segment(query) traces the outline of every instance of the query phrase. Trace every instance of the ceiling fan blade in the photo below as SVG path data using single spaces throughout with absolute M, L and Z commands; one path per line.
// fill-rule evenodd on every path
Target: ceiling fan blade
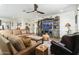
M 46 14 L 44 12 L 38 11 L 37 12 L 41 14 Z
M 23 12 L 26 12 L 26 10 L 23 10 Z
M 33 12 L 37 11 L 36 12 L 41 14 L 45 14 L 45 13 L 37 10 L 38 6 L 37 4 L 34 4 L 34 10 L 29 12 L 26 12 L 26 10 L 23 10 L 23 12 L 29 13 Z
M 30 13 L 35 11 L 31 11 L 30 12 L 26 12 L 26 13 Z

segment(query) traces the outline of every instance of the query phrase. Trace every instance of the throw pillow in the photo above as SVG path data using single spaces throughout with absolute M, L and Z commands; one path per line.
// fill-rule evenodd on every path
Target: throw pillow
M 21 50 L 25 49 L 25 46 L 23 42 L 19 37 L 15 36 L 11 36 L 8 38 L 14 47 L 17 51 L 21 51 Z
M 22 40 L 23 42 L 26 47 L 30 46 L 31 44 L 31 38 L 24 36 L 23 35 Z

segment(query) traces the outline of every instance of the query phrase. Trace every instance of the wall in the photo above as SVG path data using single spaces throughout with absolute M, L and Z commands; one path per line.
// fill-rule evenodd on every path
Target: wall
M 21 24 L 20 28 L 23 29 L 25 29 L 25 25 L 26 27 L 25 23 L 31 24 L 26 26 L 29 26 L 30 30 L 30 33 L 35 33 L 35 28 L 36 30 L 35 26 L 36 26 L 33 22 L 28 19 L 24 17 L 21 17 L 16 19 L 12 22 L 14 23 L 13 29 L 15 29 L 17 27 L 17 23 L 21 23 Z
M 65 26 L 66 23 L 70 23 L 71 24 L 71 28 L 72 32 L 70 33 L 74 33 L 75 31 L 75 12 L 73 11 L 67 11 L 69 12 L 65 12 L 54 15 L 52 15 L 53 19 L 55 16 L 60 16 L 60 37 L 61 37 L 66 34 L 67 34 L 66 30 L 67 32 L 67 28 Z M 24 18 L 18 18 L 14 20 L 14 22 L 13 20 L 14 24 L 13 28 L 16 28 L 17 22 L 21 22 L 22 23 L 22 27 L 20 28 L 24 28 L 25 26 L 25 25 L 26 22 L 30 23 L 30 30 L 31 28 L 30 32 L 32 33 L 36 33 L 37 27 L 37 23 L 32 23 L 34 22 L 32 21 L 33 22 L 29 21 L 29 18 L 27 22 L 26 20 L 28 19 Z M 36 18 L 35 20 L 37 20 Z M 32 25 L 34 24 L 34 26 Z M 49 15 L 49 17 L 50 17 L 50 16 Z M 11 19 L 11 21 L 12 21 L 12 20 Z
M 34 22 L 32 27 L 33 31 L 33 33 L 35 33 L 36 35 L 37 31 L 37 22 Z
M 67 34 L 67 30 L 68 30 L 65 26 L 66 23 L 70 23 L 71 25 L 70 30 L 71 28 L 71 34 L 75 32 L 76 32 L 76 28 L 74 27 L 76 27 L 75 22 L 75 11 L 70 11 L 61 13 L 53 15 L 52 16 L 53 19 L 55 16 L 60 16 L 60 37 L 61 37 L 66 34 Z M 36 32 L 36 29 L 33 31 Z M 34 25 L 37 26 L 37 24 Z M 51 16 L 46 16 L 49 17 Z M 37 28 L 36 26 L 35 28 Z M 79 21 L 78 20 L 78 22 L 79 22 Z
M 79 10 L 78 12 L 78 33 L 79 31 Z
M 66 34 L 67 34 L 66 30 L 67 32 L 67 28 L 65 26 L 66 23 L 70 23 L 71 25 L 71 33 L 77 32 L 75 30 L 75 11 L 68 11 L 70 12 L 66 12 L 54 15 L 51 17 L 60 16 L 60 37 L 61 37 Z
M 61 37 L 66 34 L 67 34 L 67 30 L 68 30 L 65 26 L 66 23 L 70 23 L 71 25 L 70 30 L 71 28 L 71 34 L 75 32 L 76 32 L 76 28 L 74 27 L 76 27 L 75 22 L 75 11 L 70 11 L 61 13 L 53 15 L 52 16 L 53 19 L 55 16 L 60 16 L 60 37 Z M 35 24 L 36 27 L 34 28 L 37 28 L 37 24 Z M 36 32 L 36 29 L 33 31 Z M 49 15 L 48 17 L 50 17 Z M 79 22 L 79 21 L 78 20 L 78 22 Z
M 10 22 L 13 21 L 9 18 L 0 18 L 1 22 L 0 30 L 1 28 L 2 30 L 2 25 L 4 25 L 4 29 L 7 29 L 7 25 L 10 25 Z

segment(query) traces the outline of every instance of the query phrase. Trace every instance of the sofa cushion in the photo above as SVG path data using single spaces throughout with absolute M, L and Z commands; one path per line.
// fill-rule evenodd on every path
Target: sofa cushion
M 12 54 L 14 55 L 18 53 L 18 52 L 10 42 L 11 50 Z
M 2 35 L 4 36 L 3 37 L 7 39 L 9 39 L 7 38 L 13 34 L 6 33 Z
M 21 35 L 21 33 L 22 35 L 21 30 L 13 30 L 13 34 L 16 35 Z
M 17 53 L 17 55 L 31 55 L 35 53 L 35 48 L 42 43 L 38 43 L 35 41 L 31 40 L 31 45 L 25 49 Z
M 4 35 L 4 37 L 2 36 L 3 38 L 2 38 L 2 41 L 0 42 L 0 44 L 2 47 L 1 47 L 3 54 L 6 54 L 6 52 L 11 54 L 15 54 L 18 53 L 17 51 L 10 42 L 9 40 L 6 39 L 6 37 L 10 36 L 7 33 L 6 36 Z M 5 50 L 8 50 L 8 51 Z M 1 38 L 1 36 L 0 37 Z M 5 45 L 7 45 L 5 46 Z M 10 51 L 8 52 L 8 51 Z M 4 47 L 4 48 L 3 48 Z M 4 51 L 5 51 L 5 52 Z
M 21 38 L 25 46 L 27 47 L 31 45 L 31 38 L 24 36 L 19 37 Z
M 2 54 L 11 54 L 8 48 L 9 42 L 10 41 L 4 38 L 4 37 L 0 35 L 0 48 L 2 52 Z
M 23 42 L 19 37 L 12 35 L 9 37 L 8 38 L 16 50 L 19 51 L 26 48 L 25 47 L 25 46 Z
M 12 34 L 13 33 L 12 30 L 4 30 L 5 34 L 6 33 Z
M 0 33 L 2 34 L 6 34 L 7 33 L 12 34 L 12 30 L 1 30 Z
M 22 34 L 26 34 L 26 30 L 25 29 L 21 29 Z

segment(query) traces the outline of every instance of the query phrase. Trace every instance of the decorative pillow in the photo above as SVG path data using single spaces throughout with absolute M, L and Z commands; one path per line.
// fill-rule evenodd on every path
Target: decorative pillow
M 9 36 L 10 36 L 12 35 L 8 33 L 4 34 L 3 35 L 7 40 Z
M 11 46 L 13 55 L 17 54 L 18 52 L 14 47 L 11 43 Z
M 26 47 L 30 46 L 31 44 L 31 38 L 24 36 L 23 35 L 22 40 L 23 42 Z
M 8 37 L 8 38 L 16 50 L 19 51 L 25 49 L 25 46 L 23 42 L 19 37 L 15 36 L 12 36 Z

